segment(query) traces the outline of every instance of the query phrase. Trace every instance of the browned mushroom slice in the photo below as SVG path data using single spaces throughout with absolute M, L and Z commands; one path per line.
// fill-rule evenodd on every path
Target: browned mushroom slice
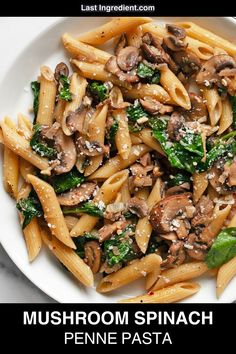
M 167 128 L 167 132 L 171 140 L 178 141 L 182 138 L 183 135 L 181 130 L 183 129 L 185 122 L 185 120 L 183 116 L 178 112 L 173 112 L 168 122 Z
M 54 76 L 56 81 L 59 82 L 60 78 L 62 75 L 67 76 L 69 75 L 69 71 L 68 67 L 64 62 L 60 62 L 59 65 L 58 63 L 55 69 Z
M 89 141 L 85 139 L 86 138 L 80 136 L 76 141 L 76 146 L 78 151 L 80 155 L 93 156 L 97 156 L 102 155 L 105 151 L 105 146 L 96 141 Z
M 85 117 L 88 110 L 88 108 L 83 105 L 81 105 L 77 110 L 73 112 L 69 112 L 69 114 L 66 118 L 66 124 L 71 133 L 73 133 L 76 131 L 83 132 L 83 126 Z
M 167 196 L 183 193 L 190 190 L 190 183 L 186 182 L 180 185 L 174 186 L 170 188 L 166 191 L 166 196 Z
M 185 43 L 180 39 L 172 35 L 169 36 L 165 37 L 164 37 L 163 41 L 167 48 L 174 52 L 177 52 L 182 50 L 186 48 L 187 46 L 187 44 Z
M 226 54 L 221 54 L 213 56 L 211 58 L 204 63 L 201 69 L 197 75 L 196 80 L 198 84 L 204 84 L 208 86 L 213 83 L 219 83 L 219 81 L 221 85 L 221 78 L 219 75 L 220 71 L 227 68 L 231 69 L 236 68 L 236 63 L 234 59 L 230 56 Z
M 123 231 L 122 230 L 129 224 L 125 221 L 117 221 L 113 223 L 105 225 L 100 229 L 98 231 L 99 238 L 99 242 L 101 243 L 113 236 L 111 235 L 119 230 Z
M 165 105 L 154 99 L 150 97 L 145 97 L 144 99 L 140 99 L 140 102 L 141 104 L 145 110 L 153 115 L 170 113 L 171 112 L 173 111 L 173 107 L 168 105 Z
M 86 182 L 81 185 L 81 186 L 74 188 L 68 192 L 60 194 L 57 198 L 60 204 L 60 205 L 67 206 L 73 206 L 78 204 L 89 199 L 95 190 L 96 188 L 96 184 L 92 182 Z
M 187 241 L 184 245 L 186 252 L 188 255 L 188 256 L 192 258 L 200 261 L 205 259 L 208 246 L 205 244 L 198 241 L 197 242 L 197 238 L 195 234 L 190 234 Z
M 76 149 L 73 139 L 69 136 L 66 136 L 63 132 L 61 128 L 60 128 L 55 136 L 54 145 L 58 153 L 59 159 L 59 165 L 55 166 L 53 170 L 56 174 L 60 174 L 68 172 L 72 169 L 76 162 L 76 156 L 77 158 Z
M 211 186 L 220 194 L 227 194 L 227 191 L 225 187 L 224 189 L 224 183 L 228 175 L 227 173 L 222 173 L 223 171 L 215 166 L 213 166 L 210 170 L 208 174 L 208 179 Z
M 143 155 L 140 159 L 140 163 L 143 167 L 147 167 L 148 165 L 152 165 L 152 162 L 150 153 L 147 153 Z
M 196 209 L 194 215 L 194 216 L 191 222 L 192 226 L 197 227 L 195 226 L 202 225 L 207 226 L 211 221 L 214 207 L 213 203 L 208 196 L 202 196 L 199 201 L 196 205 Z
M 124 34 L 123 32 L 119 38 L 114 50 L 115 55 L 117 56 L 121 50 L 127 46 L 127 37 L 125 33 Z
M 132 213 L 136 215 L 140 218 L 142 218 L 148 215 L 148 208 L 147 204 L 144 200 L 137 197 L 134 197 L 130 199 L 127 205 L 128 210 L 132 212 Z
M 176 25 L 170 24 L 166 24 L 167 31 L 176 37 L 180 39 L 184 39 L 186 37 L 186 33 L 185 29 Z
M 176 241 L 172 243 L 168 251 L 168 255 L 166 259 L 162 262 L 162 266 L 165 267 L 179 266 L 181 264 L 185 261 L 186 255 L 184 248 L 184 243 L 181 241 Z
M 138 63 L 139 51 L 136 47 L 130 46 L 124 47 L 126 48 L 121 49 L 117 57 L 117 63 L 121 70 L 125 71 L 129 71 L 133 69 L 136 65 Z
M 198 120 L 200 119 L 207 118 L 208 114 L 207 108 L 205 103 L 204 102 L 203 98 L 199 95 L 195 93 L 191 92 L 189 95 L 191 103 L 191 108 L 189 111 L 185 111 L 185 115 L 191 120 Z
M 105 66 L 105 70 L 106 70 L 114 75 L 115 75 L 122 81 L 126 81 L 130 83 L 137 82 L 139 81 L 139 77 L 136 74 L 134 70 L 134 73 L 131 69 L 131 71 L 127 73 L 122 71 L 119 67 L 117 63 L 117 58 L 114 56 L 113 56 L 106 62 Z
M 85 261 L 91 269 L 94 274 L 98 272 L 100 268 L 101 262 L 101 256 L 102 254 L 100 246 L 98 241 L 92 240 L 94 241 L 89 241 L 85 243 L 84 247 L 85 257 Z
M 176 241 L 178 239 L 176 233 L 174 232 L 169 232 L 171 233 L 163 234 L 159 234 L 160 237 L 166 240 L 171 241 Z
M 182 72 L 187 75 L 190 76 L 194 73 L 198 71 L 201 67 L 201 62 L 199 58 L 193 53 L 189 51 L 183 50 L 176 52 L 173 53 L 173 58 L 176 64 L 177 63 L 181 69 Z
M 150 222 L 154 230 L 161 233 L 168 233 L 177 230 L 179 226 L 177 225 L 172 225 L 174 219 L 183 215 L 186 211 L 186 207 L 192 206 L 191 193 L 182 193 L 184 194 L 174 195 L 170 196 L 163 199 L 154 206 L 151 211 L 149 216 Z
M 221 82 L 223 87 L 226 87 L 229 94 L 233 96 L 235 96 L 236 94 L 236 68 L 232 69 L 224 69 L 219 72 L 219 76 L 221 77 Z

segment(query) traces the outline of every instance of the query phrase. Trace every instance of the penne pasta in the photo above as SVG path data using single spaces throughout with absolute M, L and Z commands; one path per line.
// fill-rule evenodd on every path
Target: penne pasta
M 73 59 L 71 63 L 75 65 L 77 70 L 78 70 L 78 73 L 86 78 L 93 80 L 97 80 L 105 82 L 108 81 L 112 82 L 115 85 L 120 86 L 126 88 L 130 88 L 130 84 L 125 81 L 120 80 L 114 75 L 105 70 L 105 68 L 103 64 L 98 64 L 90 63 Z
M 114 174 L 104 182 L 93 201 L 95 203 L 105 205 L 114 200 L 118 192 L 122 187 L 127 180 L 128 176 L 128 170 L 124 170 Z M 84 232 L 90 232 L 95 226 L 99 220 L 99 218 L 94 216 L 89 215 L 85 215 L 81 216 L 77 223 L 73 228 L 69 234 L 73 237 L 83 235 Z
M 25 181 L 29 183 L 29 181 L 27 175 L 29 174 L 33 175 L 36 174 L 36 170 L 34 166 L 29 162 L 26 160 L 22 158 L 20 158 L 19 169 L 20 167 L 20 174 Z
M 183 27 L 186 31 L 188 36 L 195 38 L 210 45 L 222 48 L 226 51 L 231 55 L 235 55 L 236 53 L 236 45 L 210 31 L 203 28 L 194 23 L 190 22 L 178 22 L 177 25 Z
M 18 134 L 15 130 L 10 128 L 6 123 L 4 120 L 1 124 L 4 139 L 4 143 L 6 147 L 7 147 L 16 154 L 28 161 L 41 170 L 41 172 L 45 171 L 49 169 L 49 164 L 46 158 L 41 157 L 35 153 L 33 151 L 30 147 L 29 142 L 23 137 Z
M 216 88 L 202 88 L 203 96 L 206 101 L 206 103 L 208 110 L 210 118 L 210 122 L 212 127 L 215 127 L 219 120 L 222 114 L 222 104 L 221 99 L 218 93 Z
M 157 140 L 152 136 L 152 132 L 151 129 L 145 128 L 141 130 L 141 131 L 138 135 L 143 143 L 159 153 L 161 155 L 165 156 L 165 154 Z
M 71 238 L 63 215 L 56 195 L 54 190 L 52 186 L 47 183 L 39 178 L 33 175 L 27 175 L 28 179 L 32 185 L 40 200 L 44 212 L 44 216 L 49 228 L 53 235 L 59 239 L 62 243 L 71 248 L 76 248 L 75 244 Z
M 43 242 L 62 264 L 83 284 L 88 287 L 92 287 L 94 281 L 93 274 L 89 266 L 85 264 L 85 262 L 77 255 L 75 251 L 58 240 L 50 234 L 49 230 L 42 228 L 41 230 Z
M 118 110 L 113 112 L 113 117 L 117 120 L 118 124 L 118 129 L 115 137 L 115 141 L 119 156 L 124 160 L 128 160 L 131 151 L 131 147 L 132 145 L 130 136 L 129 132 L 128 119 L 125 110 Z
M 194 203 L 197 203 L 207 188 L 209 183 L 208 179 L 207 178 L 207 173 L 205 172 L 201 172 L 203 173 L 194 173 L 193 176 L 193 199 Z
M 138 135 L 138 133 L 130 133 L 130 137 L 132 145 L 137 145 L 142 143 L 142 141 Z
M 160 82 L 161 84 L 168 93 L 176 105 L 181 107 L 187 110 L 189 110 L 191 107 L 190 99 L 188 94 L 182 83 L 180 81 L 175 75 L 168 67 L 167 65 L 164 65 L 160 67 L 161 74 L 160 78 Z
M 127 37 L 128 45 L 131 46 L 138 48 L 140 48 L 140 46 L 142 43 L 142 36 L 143 32 L 142 30 L 142 26 L 139 26 L 134 29 L 130 31 L 127 33 Z
M 155 291 L 151 291 L 147 294 L 146 294 L 132 298 L 121 300 L 118 302 L 123 303 L 174 303 L 193 295 L 194 294 L 199 291 L 200 287 L 198 283 L 194 283 L 182 282 L 184 283 L 179 283 L 163 289 Z
M 41 69 L 40 83 L 39 104 L 36 122 L 40 124 L 45 125 L 51 126 L 53 122 L 53 114 L 55 105 L 56 91 L 57 91 L 56 84 L 54 77 L 54 75 L 50 68 L 46 66 L 42 66 Z
M 0 126 L 0 144 L 4 144 L 4 141 L 2 129 Z
M 79 40 L 83 42 L 95 45 L 102 44 L 124 32 L 130 31 L 132 29 L 142 24 L 146 23 L 151 22 L 151 19 L 147 17 L 119 17 L 113 19 L 107 23 L 89 32 L 83 34 L 78 37 Z
M 166 89 L 165 90 L 162 86 L 155 84 L 140 84 L 132 86 L 132 88 L 121 88 L 124 97 L 131 99 L 136 99 L 143 98 L 147 96 L 153 97 L 155 99 L 163 103 L 171 103 L 172 101 Z
M 62 124 L 63 114 L 65 109 L 66 103 L 66 101 L 64 100 L 58 99 L 58 101 L 55 107 L 54 114 L 54 120 L 60 124 Z
M 4 149 L 3 166 L 3 177 L 4 187 L 6 191 L 12 198 L 17 199 L 18 190 L 19 174 L 19 157 L 11 150 L 7 147 L 5 145 Z
M 217 135 L 219 135 L 223 133 L 232 125 L 233 121 L 233 115 L 232 106 L 228 98 L 224 100 L 222 100 L 222 112 L 219 123 L 219 130 L 217 131 Z
M 194 262 L 185 263 L 173 268 L 162 271 L 158 278 L 158 279 L 151 289 L 151 291 L 155 291 L 172 285 L 180 282 L 184 282 L 200 276 L 208 271 L 208 268 L 205 262 L 198 262 L 194 261 Z
M 138 159 L 151 150 L 150 148 L 143 144 L 139 144 L 141 145 L 135 145 L 131 147 L 130 155 L 129 155 L 128 159 L 124 160 L 120 158 L 122 157 L 117 156 L 112 158 L 90 176 L 89 177 L 88 179 L 105 179 L 111 176 L 115 173 L 130 166 L 131 165 Z
M 104 64 L 108 61 L 111 56 L 111 54 L 84 43 L 78 40 L 77 40 L 67 33 L 64 33 L 62 37 L 62 41 L 65 48 L 73 57 L 79 57 L 77 58 L 85 57 L 87 62 L 97 62 L 103 64 Z
M 236 274 L 236 257 L 234 257 L 228 262 L 221 266 L 217 274 L 217 278 L 216 293 L 217 297 L 219 298 L 222 293 L 225 289 L 226 287 L 232 279 Z
M 161 257 L 155 254 L 150 254 L 142 258 L 134 261 L 128 265 L 114 273 L 108 275 L 101 280 L 98 284 L 96 290 L 101 293 L 106 293 L 114 290 L 134 281 L 145 276 L 150 272 L 157 268 L 160 270 L 160 265 L 162 260 Z
M 121 189 L 120 190 L 121 196 L 121 200 L 123 203 L 127 203 L 130 199 L 131 197 L 129 189 L 128 180 L 128 178 L 124 183 Z
M 22 114 L 19 114 L 18 117 L 18 128 L 17 130 L 20 135 L 24 136 L 26 140 L 30 140 L 32 136 L 33 126 L 32 122 L 30 121 L 28 117 Z

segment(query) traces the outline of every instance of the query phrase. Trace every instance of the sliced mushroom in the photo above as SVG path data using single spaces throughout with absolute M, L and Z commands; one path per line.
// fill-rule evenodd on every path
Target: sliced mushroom
M 173 111 L 173 107 L 168 105 L 165 105 L 154 99 L 150 97 L 145 97 L 144 99 L 140 99 L 140 102 L 141 104 L 145 110 L 153 115 L 170 113 L 171 112 Z
M 58 153 L 57 156 L 57 163 L 53 170 L 56 174 L 60 174 L 68 172 L 72 169 L 76 162 L 76 150 L 74 142 L 72 138 L 64 134 L 61 128 L 59 123 L 55 122 L 51 127 L 43 127 L 41 133 L 43 138 L 50 141 L 54 146 Z
M 147 153 L 143 155 L 140 159 L 140 164 L 144 167 L 148 167 L 146 166 L 152 165 L 152 162 L 150 153 Z
M 200 261 L 205 259 L 208 246 L 206 244 L 202 243 L 197 240 L 197 236 L 194 234 L 190 234 L 187 241 L 184 246 L 187 254 L 188 254 L 188 256 L 192 258 Z
M 175 232 L 170 232 L 166 234 L 159 234 L 160 237 L 168 241 L 176 241 L 178 238 Z
M 198 203 L 195 205 L 196 209 L 192 220 L 191 221 L 192 226 L 196 227 L 200 225 L 201 226 L 206 226 L 211 222 L 213 213 L 214 206 L 213 203 L 208 196 L 204 196 L 204 194 L 200 199 Z
M 182 129 L 184 128 L 185 120 L 183 116 L 178 112 L 173 112 L 168 122 L 167 129 L 168 134 L 170 139 L 175 141 L 179 141 L 182 138 L 183 134 Z
M 101 144 L 97 141 L 89 141 L 84 138 L 85 137 L 80 136 L 76 141 L 76 145 L 79 155 L 92 156 L 90 157 L 102 155 L 106 150 L 105 146 Z
M 168 255 L 166 259 L 162 262 L 162 266 L 165 267 L 179 266 L 179 265 L 183 263 L 186 257 L 185 251 L 184 248 L 184 243 L 181 241 L 177 241 L 172 243 L 168 251 Z
M 140 218 L 142 218 L 148 215 L 148 208 L 147 204 L 144 200 L 137 197 L 134 197 L 130 199 L 127 205 L 128 210 L 132 212 L 132 213 L 136 215 Z
M 164 37 L 163 41 L 167 48 L 174 52 L 177 52 L 182 50 L 186 48 L 187 46 L 187 44 L 185 43 L 180 39 L 172 35 L 169 36 L 165 37 Z
M 149 215 L 150 222 L 154 230 L 161 233 L 168 233 L 175 230 L 179 227 L 176 223 L 175 227 L 172 223 L 174 219 L 178 218 L 183 217 L 184 213 L 186 213 L 186 207 L 192 206 L 191 193 L 182 193 L 184 194 L 174 195 L 170 196 L 163 199 L 154 206 L 151 211 Z
M 101 263 L 101 256 L 102 254 L 100 246 L 98 241 L 92 240 L 94 241 L 89 241 L 85 243 L 84 247 L 85 257 L 85 261 L 91 269 L 94 274 L 95 274 L 99 271 Z
M 125 33 L 122 33 L 115 47 L 114 52 L 116 56 L 120 53 L 121 50 L 127 46 L 128 40 L 127 42 L 127 37 Z
M 58 63 L 55 69 L 54 76 L 56 81 L 59 82 L 60 78 L 62 75 L 67 76 L 69 75 L 69 71 L 68 67 L 64 62 L 60 62 L 59 65 Z
M 176 25 L 170 24 L 166 24 L 167 31 L 176 37 L 180 39 L 184 39 L 186 36 L 186 30 L 183 28 Z
M 130 83 L 138 82 L 139 81 L 139 77 L 136 75 L 135 71 L 131 70 L 131 71 L 127 73 L 122 71 L 119 67 L 117 63 L 117 58 L 114 56 L 113 56 L 106 62 L 105 66 L 105 70 L 106 70 L 114 75 L 115 75 L 122 81 L 126 81 Z
M 67 206 L 73 206 L 78 204 L 89 199 L 92 195 L 94 192 L 96 188 L 96 184 L 92 182 L 86 182 L 81 185 L 81 186 L 74 188 L 68 192 L 60 194 L 57 198 L 60 204 L 60 205 Z
M 219 74 L 222 70 L 227 68 L 230 69 L 236 68 L 236 63 L 234 59 L 230 56 L 226 54 L 221 54 L 213 56 L 210 59 L 205 62 L 196 77 L 196 80 L 198 84 L 206 84 L 204 85 L 208 86 L 211 84 L 216 83 L 221 84 L 221 78 Z
M 66 124 L 71 133 L 75 133 L 73 132 L 78 131 L 81 133 L 83 132 L 83 126 L 85 117 L 88 110 L 88 108 L 83 105 L 81 105 L 77 110 L 73 112 L 69 112 L 69 114 L 66 118 Z
M 180 68 L 182 72 L 186 75 L 190 76 L 194 73 L 198 71 L 201 67 L 201 62 L 199 58 L 193 53 L 189 51 L 185 50 L 180 50 L 182 51 L 174 52 L 173 55 L 172 55 L 175 62 Z
M 236 94 L 236 68 L 232 69 L 224 69 L 219 72 L 219 76 L 221 77 L 221 82 L 222 86 L 227 88 L 228 93 L 233 96 L 235 96 Z
M 234 162 L 230 165 L 227 164 L 227 162 L 224 166 L 224 170 L 227 174 L 228 176 L 227 181 L 227 185 L 230 187 L 236 186 L 236 161 L 232 161 Z
M 119 53 L 117 56 L 117 63 L 121 70 L 124 71 L 129 71 L 133 69 L 137 64 L 138 63 L 139 51 L 136 47 L 131 46 L 127 46 L 119 51 Z
M 170 188 L 166 191 L 166 196 L 167 196 L 183 193 L 190 190 L 190 183 L 186 182 L 180 185 L 174 186 Z
M 205 103 L 204 102 L 203 98 L 199 95 L 195 93 L 191 92 L 189 95 L 191 103 L 191 108 L 189 111 L 185 111 L 185 115 L 191 120 L 197 120 L 207 118 L 208 114 L 207 108 Z
M 125 221 L 117 221 L 113 223 L 105 225 L 101 228 L 98 231 L 99 238 L 99 242 L 101 243 L 108 239 L 112 236 L 112 234 L 118 231 L 119 230 L 121 231 L 129 224 Z
M 225 194 L 226 191 L 225 190 L 222 182 L 225 182 L 220 178 L 222 175 L 222 170 L 220 169 L 215 166 L 213 166 L 210 170 L 208 174 L 208 177 L 210 185 L 217 191 L 217 193 L 221 194 Z M 224 179 L 225 181 L 227 177 L 227 174 Z

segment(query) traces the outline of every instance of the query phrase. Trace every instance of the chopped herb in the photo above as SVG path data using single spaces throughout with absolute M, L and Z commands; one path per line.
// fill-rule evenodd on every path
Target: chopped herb
M 132 232 L 133 228 L 129 225 L 123 231 L 120 235 L 116 235 L 108 240 L 107 239 L 104 243 L 104 248 L 105 258 L 107 262 L 108 265 L 112 267 L 116 264 L 120 263 L 124 263 L 133 259 L 137 257 L 137 255 L 134 251 L 132 245 L 133 241 L 132 239 L 128 237 L 127 233 Z
M 148 79 L 148 82 L 154 84 L 158 84 L 160 81 L 160 72 L 159 70 L 155 70 L 153 69 L 149 66 L 144 64 L 145 63 L 140 63 L 137 68 L 137 74 L 140 78 L 144 79 Z
M 31 87 L 33 94 L 34 98 L 33 103 L 33 108 L 35 119 L 37 116 L 39 104 L 39 99 L 40 87 L 40 83 L 36 81 L 32 81 L 34 82 L 31 82 Z
M 85 213 L 92 216 L 99 217 L 103 217 L 103 214 L 105 210 L 105 208 L 100 208 L 96 205 L 91 203 L 92 202 L 87 202 L 83 204 L 80 207 L 68 208 L 63 209 L 63 213 L 64 215 L 71 214 L 76 214 Z
M 230 101 L 232 106 L 233 116 L 233 128 L 236 129 L 236 96 L 230 96 Z
M 24 198 L 20 199 L 18 203 L 16 205 L 17 209 L 21 212 L 24 217 L 24 219 L 22 227 L 24 229 L 31 221 L 34 217 L 40 217 L 44 214 L 43 213 L 42 207 L 38 198 L 35 192 L 33 191 L 29 194 L 28 198 Z
M 56 149 L 53 148 L 48 146 L 46 143 L 47 142 L 42 141 L 41 136 L 41 132 L 42 128 L 40 124 L 35 124 L 33 128 L 34 133 L 30 141 L 30 145 L 33 150 L 38 154 L 43 157 L 46 157 L 52 159 L 56 157 L 57 153 Z
M 216 268 L 229 261 L 235 256 L 236 256 L 236 227 L 231 227 L 233 228 L 227 228 L 220 232 L 214 241 L 206 257 L 205 261 L 208 267 L 211 268 Z
M 105 84 L 97 81 L 93 81 L 89 84 L 88 88 L 92 96 L 96 96 L 95 97 L 99 102 L 101 101 L 104 101 L 109 95 L 108 89 Z
M 56 193 L 62 193 L 69 190 L 69 189 L 74 188 L 80 186 L 80 184 L 84 182 L 84 175 L 79 172 L 76 168 L 73 168 L 70 172 L 59 175 L 57 175 L 52 177 L 50 182 L 52 185 Z
M 94 235 L 91 233 L 84 233 L 83 236 L 77 237 L 73 239 L 74 242 L 76 246 L 76 251 L 75 249 L 76 254 L 83 258 L 85 257 L 84 251 L 84 247 L 85 243 L 89 241 L 96 240 L 98 239 L 96 235 Z
M 64 75 L 61 75 L 59 79 L 60 86 L 58 87 L 61 87 L 59 93 L 59 98 L 62 100 L 68 101 L 72 101 L 72 93 L 70 91 L 70 81 L 68 77 Z

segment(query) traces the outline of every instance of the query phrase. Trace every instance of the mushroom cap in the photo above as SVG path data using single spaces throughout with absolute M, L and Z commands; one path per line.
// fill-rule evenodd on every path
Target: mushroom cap
M 89 199 L 95 190 L 96 188 L 96 184 L 92 182 L 88 182 L 84 183 L 78 187 L 74 188 L 69 191 L 65 193 L 60 194 L 57 198 L 60 204 L 60 205 L 67 206 L 73 206 L 78 204 Z
M 193 53 L 187 50 L 182 50 L 178 51 L 175 51 L 173 54 L 173 58 L 176 64 L 178 64 L 182 72 L 187 75 L 190 76 L 201 68 L 201 62 L 199 58 Z
M 124 71 L 129 71 L 133 69 L 136 65 L 138 62 L 139 52 L 138 48 L 132 46 L 128 46 L 126 47 L 121 49 L 118 54 L 117 57 L 117 63 L 120 69 Z
M 171 226 L 171 221 L 181 214 L 185 213 L 188 206 L 192 206 L 191 193 L 181 193 L 183 194 L 173 195 L 165 198 L 156 204 L 154 206 L 151 211 L 149 215 L 149 219 L 152 226 L 155 231 L 162 233 L 168 233 L 172 231 Z
M 164 43 L 167 47 L 169 49 L 174 52 L 177 52 L 182 50 L 186 48 L 187 46 L 188 45 L 181 40 L 182 39 L 175 37 L 177 36 L 169 35 L 171 36 L 164 37 Z
M 53 170 L 56 174 L 60 174 L 68 172 L 72 169 L 76 162 L 77 155 L 76 150 L 76 148 L 72 137 L 68 136 L 66 136 L 63 132 L 61 128 L 59 128 L 55 136 L 54 141 L 54 145 L 57 151 L 58 151 L 59 159 L 59 165 L 55 166 Z
M 69 75 L 69 71 L 68 67 L 64 62 L 60 62 L 59 65 L 58 63 L 55 69 L 54 76 L 56 81 L 59 82 L 60 78 L 60 76 L 65 75 L 63 76 L 67 76 Z
M 184 39 L 186 36 L 186 30 L 183 28 L 173 24 L 166 24 L 166 27 L 169 33 L 170 33 L 174 36 L 180 39 Z
M 85 243 L 84 247 L 85 255 L 85 261 L 91 269 L 94 274 L 98 272 L 100 268 L 101 262 L 101 248 L 98 241 L 94 240 L 93 241 L 89 241 Z

